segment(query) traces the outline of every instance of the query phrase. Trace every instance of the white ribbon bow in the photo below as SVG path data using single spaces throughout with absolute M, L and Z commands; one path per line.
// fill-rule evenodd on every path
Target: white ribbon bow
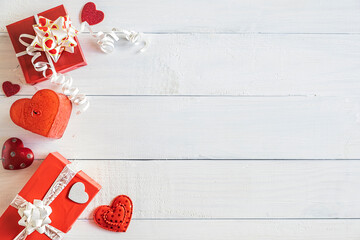
M 72 26 L 72 22 L 68 16 L 61 16 L 54 21 L 41 16 L 36 19 L 37 24 L 33 26 L 36 35 L 35 37 L 30 45 L 31 46 L 38 50 L 46 52 L 52 59 L 56 63 L 64 50 L 65 51 L 72 53 L 74 52 L 74 48 L 77 44 L 75 37 L 79 32 Z
M 46 194 L 43 200 L 34 200 L 33 204 L 27 201 L 19 195 L 16 196 L 10 205 L 17 209 L 19 214 L 21 218 L 18 223 L 21 226 L 25 227 L 13 240 L 25 240 L 27 236 L 31 234 L 35 231 L 48 236 L 52 240 L 59 240 L 63 239 L 63 232 L 50 225 L 51 221 L 50 217 L 49 217 L 52 212 L 50 205 L 53 201 L 69 183 L 77 173 L 78 171 L 73 169 L 68 163 L 64 168 L 52 185 Z
M 50 206 L 46 206 L 43 201 L 35 199 L 33 203 L 28 202 L 22 207 L 18 209 L 18 212 L 21 217 L 21 220 L 17 223 L 21 226 L 24 226 L 26 229 L 26 233 L 29 235 L 36 230 L 37 231 L 41 234 L 45 233 L 46 225 L 50 224 L 51 222 L 50 218 L 49 217 L 52 212 L 52 210 Z

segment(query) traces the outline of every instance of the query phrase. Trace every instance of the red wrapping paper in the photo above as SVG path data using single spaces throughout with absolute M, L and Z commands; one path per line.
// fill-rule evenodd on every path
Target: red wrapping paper
M 25 51 L 26 47 L 22 45 L 19 41 L 19 36 L 22 34 L 29 34 L 34 36 L 35 34 L 33 29 L 33 25 L 36 24 L 34 16 L 30 17 L 14 23 L 7 26 L 7 30 L 16 54 Z M 55 68 L 58 73 L 65 73 L 80 67 L 87 65 L 87 64 L 80 46 L 77 37 L 74 37 L 78 45 L 74 48 L 74 53 L 70 53 L 65 51 L 61 54 L 60 58 L 57 63 L 54 63 Z M 37 72 L 34 68 L 31 62 L 32 56 L 26 55 L 18 57 L 20 65 L 27 83 L 34 84 L 46 80 L 51 74 L 51 70 L 47 71 L 48 76 L 45 78 L 41 72 Z M 44 12 L 38 14 L 38 16 L 42 16 L 54 21 L 59 17 L 67 15 L 67 12 L 63 5 L 61 5 L 54 8 L 48 10 Z M 41 56 L 35 62 L 42 61 L 48 61 L 44 52 L 41 52 Z M 31 43 L 30 38 L 27 43 Z
M 65 188 L 49 206 L 52 208 L 52 212 L 50 216 L 51 221 L 52 221 L 50 225 L 60 230 L 65 233 L 69 231 L 76 220 L 98 192 L 101 188 L 101 186 L 83 172 L 79 171 L 76 175 Z M 32 203 L 34 199 L 42 200 L 53 183 L 65 166 L 70 163 L 68 160 L 58 153 L 50 153 L 20 192 L 19 195 L 23 197 L 27 201 Z M 0 240 L 13 240 L 25 227 L 18 225 L 18 221 L 21 219 L 17 209 L 11 206 L 9 206 L 0 218 Z M 88 202 L 84 204 L 79 204 L 74 202 L 67 197 L 72 186 L 75 182 L 82 182 L 85 186 L 85 190 L 89 196 Z M 35 231 L 25 239 L 27 240 L 50 240 L 45 234 L 41 234 Z

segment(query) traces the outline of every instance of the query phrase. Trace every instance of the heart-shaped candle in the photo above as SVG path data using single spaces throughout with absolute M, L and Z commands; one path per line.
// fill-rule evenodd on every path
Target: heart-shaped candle
M 66 95 L 58 93 L 48 89 L 37 91 L 31 99 L 20 99 L 14 102 L 10 110 L 10 117 L 15 124 L 34 133 L 51 138 L 61 138 L 66 128 L 71 114 L 72 104 Z
M 23 142 L 19 139 L 14 137 L 9 139 L 4 143 L 2 150 L 2 163 L 4 168 L 9 170 L 13 170 L 22 169 L 28 167 L 32 164 L 34 159 L 34 155 L 31 149 L 27 148 L 24 147 Z
M 84 5 L 84 6 L 81 13 L 81 21 L 84 22 L 86 21 L 89 25 L 95 25 L 103 21 L 104 17 L 104 13 L 103 12 L 96 9 L 96 5 L 92 2 L 89 2 Z
M 104 205 L 97 208 L 94 213 L 94 220 L 100 227 L 110 231 L 119 232 L 126 232 L 132 217 L 133 210 L 133 206 L 132 202 L 130 198 L 124 195 L 120 195 L 114 199 L 111 206 Z

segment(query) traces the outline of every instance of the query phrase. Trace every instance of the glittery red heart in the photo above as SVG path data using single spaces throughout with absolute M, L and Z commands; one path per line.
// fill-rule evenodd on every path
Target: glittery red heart
M 20 139 L 16 138 L 9 138 L 4 144 L 2 150 L 2 158 L 1 156 L 3 166 L 5 169 L 12 170 L 22 169 L 28 167 L 32 164 L 34 159 L 34 155 L 31 149 L 27 148 L 24 148 L 23 142 Z
M 91 2 L 89 2 L 84 5 L 84 6 L 81 13 L 81 21 L 84 22 L 86 21 L 89 25 L 94 25 L 99 23 L 103 21 L 104 17 L 104 13 L 102 11 L 98 10 L 96 10 L 96 6 L 95 3 Z
M 20 91 L 20 85 L 11 83 L 10 81 L 6 81 L 2 84 L 2 88 L 6 96 L 8 97 L 12 96 L 16 94 Z
M 132 215 L 133 211 L 133 206 L 132 202 L 130 198 L 124 195 L 120 195 L 114 199 L 111 206 L 104 205 L 98 207 L 95 211 L 93 216 L 95 221 L 100 227 L 110 231 L 119 232 L 126 232 L 127 229 L 131 220 Z

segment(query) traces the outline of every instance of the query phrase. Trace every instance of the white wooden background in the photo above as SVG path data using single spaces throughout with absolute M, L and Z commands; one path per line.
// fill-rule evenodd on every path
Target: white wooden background
M 107 55 L 100 53 L 88 33 L 79 37 L 89 66 L 71 72 L 77 86 L 90 96 L 92 107 L 82 116 L 72 116 L 67 130 L 62 140 L 51 140 L 29 133 L 11 123 L 8 112 L 12 102 L 21 97 L 30 96 L 38 89 L 48 87 L 47 83 L 24 87 L 16 97 L 6 98 L 1 92 L 0 111 L 0 143 L 13 136 L 19 137 L 37 154 L 37 159 L 31 168 L 15 172 L 0 170 L 0 213 L 4 210 L 49 152 L 56 151 L 75 161 L 104 187 L 66 236 L 69 240 L 92 239 L 186 239 L 230 239 L 270 240 L 314 239 L 360 240 L 360 1 L 356 0 L 207 0 L 130 0 L 98 0 L 96 5 L 107 14 L 105 20 L 95 30 L 109 30 L 113 27 L 134 29 L 145 32 L 152 44 L 145 54 L 135 54 L 136 50 L 121 43 L 113 54 Z M 31 0 L 0 1 L 0 81 L 23 82 L 11 44 L 5 29 L 5 25 L 57 5 L 59 1 Z M 134 218 L 127 233 L 112 233 L 99 228 L 91 221 L 91 212 L 96 206 L 109 203 L 114 196 L 127 193 L 133 200 L 135 207 Z M 64 5 L 77 26 L 79 12 L 86 1 L 63 0 Z

